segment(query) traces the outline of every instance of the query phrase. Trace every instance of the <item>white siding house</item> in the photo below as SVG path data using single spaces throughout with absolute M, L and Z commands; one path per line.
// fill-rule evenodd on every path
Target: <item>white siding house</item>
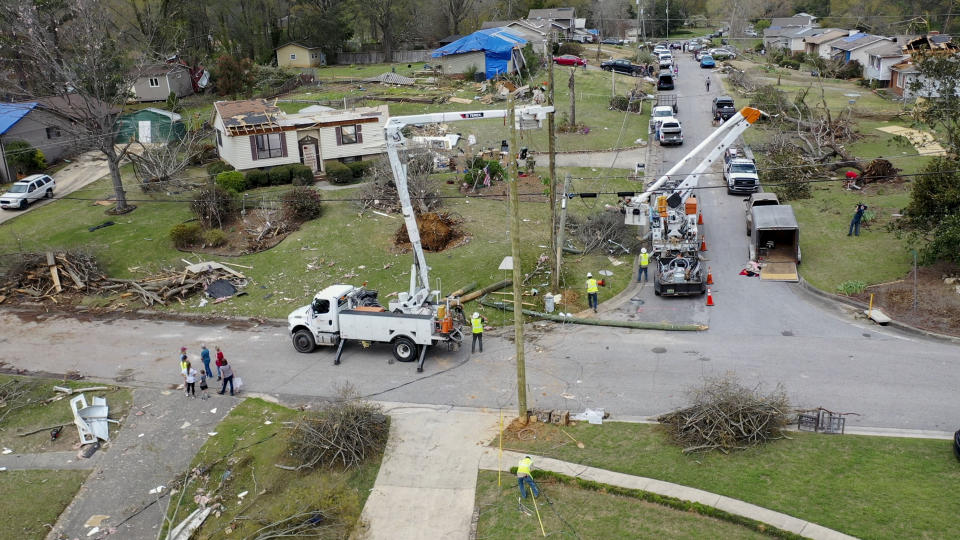
M 216 133 L 218 153 L 222 159 L 240 171 L 296 163 L 301 163 L 311 167 L 315 172 L 324 170 L 323 160 L 354 161 L 384 152 L 384 126 L 390 114 L 387 106 L 288 114 L 263 99 L 241 101 L 220 101 L 215 103 L 215 117 L 213 123 Z
M 888 86 L 891 79 L 891 67 L 905 59 L 909 59 L 909 55 L 904 54 L 900 44 L 892 42 L 882 42 L 882 43 L 865 51 L 867 55 L 868 61 L 864 68 L 864 79 L 880 81 L 882 87 Z

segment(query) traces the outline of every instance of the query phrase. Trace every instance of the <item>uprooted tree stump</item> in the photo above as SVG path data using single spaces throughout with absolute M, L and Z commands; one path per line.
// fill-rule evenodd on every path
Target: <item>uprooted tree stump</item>
M 458 243 L 465 235 L 460 226 L 464 220 L 459 216 L 449 213 L 429 212 L 415 216 L 423 249 L 432 252 L 440 252 Z M 405 223 L 397 231 L 395 235 L 395 244 L 399 247 L 406 247 L 410 245 L 410 240 Z
M 727 454 L 730 450 L 746 448 L 781 438 L 780 432 L 789 422 L 787 414 L 789 404 L 784 387 L 778 384 L 774 390 L 764 395 L 758 388 L 744 387 L 733 375 L 707 379 L 703 386 L 690 391 L 692 406 L 659 416 L 658 421 L 666 426 L 673 441 L 683 447 L 683 453 L 717 450 Z
M 897 168 L 888 160 L 881 158 L 877 158 L 872 161 L 862 170 L 862 174 L 859 179 L 864 184 L 875 182 L 891 181 L 897 179 L 901 170 Z

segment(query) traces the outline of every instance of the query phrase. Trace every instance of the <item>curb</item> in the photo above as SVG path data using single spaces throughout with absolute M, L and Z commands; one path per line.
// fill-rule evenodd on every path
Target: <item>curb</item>
M 800 289 L 812 296 L 838 304 L 843 304 L 857 309 L 864 310 L 869 309 L 868 305 L 848 297 L 832 294 L 814 287 L 801 277 L 799 283 Z M 912 326 L 895 319 L 892 319 L 888 326 L 892 327 L 904 332 L 941 341 L 960 344 L 960 337 L 952 336 L 926 330 Z

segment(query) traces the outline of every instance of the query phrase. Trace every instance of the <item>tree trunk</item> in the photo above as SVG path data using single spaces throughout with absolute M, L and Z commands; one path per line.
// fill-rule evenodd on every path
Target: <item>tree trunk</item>
M 391 14 L 390 16 L 389 12 L 380 25 L 382 34 L 383 44 L 384 62 L 389 63 L 393 61 L 392 57 L 393 47 L 393 31 Z
M 570 70 L 570 75 L 568 83 L 569 92 L 570 96 L 570 126 L 576 126 L 575 91 L 575 76 L 576 68 Z
M 128 210 L 128 206 L 120 172 L 119 163 L 121 157 L 117 156 L 116 150 L 110 141 L 106 146 L 101 149 L 107 158 L 109 168 L 112 182 L 114 189 L 115 197 L 117 202 L 116 209 L 118 213 L 122 213 Z

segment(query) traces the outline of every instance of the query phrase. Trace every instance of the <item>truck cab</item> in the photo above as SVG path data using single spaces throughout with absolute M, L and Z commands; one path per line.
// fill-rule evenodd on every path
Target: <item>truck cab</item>
M 357 290 L 354 286 L 343 284 L 335 284 L 327 287 L 318 292 L 311 303 L 295 310 L 288 315 L 288 327 L 292 335 L 295 349 L 301 352 L 310 352 L 318 345 L 336 345 L 340 331 L 338 314 L 340 309 L 348 305 L 348 297 Z
M 727 183 L 727 190 L 728 194 L 733 194 L 754 193 L 759 190 L 760 184 L 756 166 L 753 160 L 743 157 L 735 157 L 726 161 L 724 169 L 724 177 Z

